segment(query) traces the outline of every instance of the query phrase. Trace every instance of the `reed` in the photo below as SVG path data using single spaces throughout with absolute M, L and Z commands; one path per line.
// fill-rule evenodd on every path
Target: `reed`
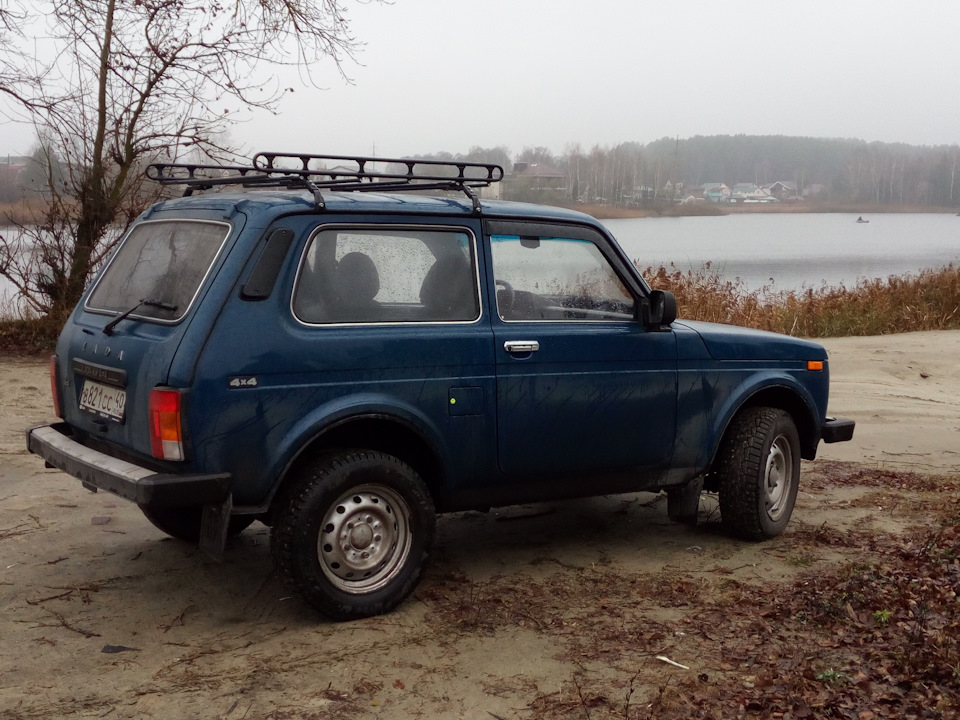
M 42 222 L 44 213 L 47 208 L 47 202 L 41 198 L 26 200 L 26 199 L 15 202 L 0 202 L 0 227 L 18 224 L 22 225 L 37 224 Z
M 750 293 L 740 280 L 725 280 L 707 263 L 698 271 L 681 271 L 674 267 L 647 268 L 643 274 L 652 287 L 673 292 L 677 297 L 681 318 L 732 324 L 806 337 L 866 336 L 925 330 L 960 329 L 960 268 L 952 265 L 939 269 L 924 270 L 916 274 L 861 281 L 854 286 L 807 288 L 800 291 L 783 291 L 767 286 Z

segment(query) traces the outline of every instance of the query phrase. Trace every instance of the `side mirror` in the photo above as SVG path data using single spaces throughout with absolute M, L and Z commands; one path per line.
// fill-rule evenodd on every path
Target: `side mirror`
M 662 327 L 671 325 L 677 318 L 677 303 L 675 295 L 668 291 L 655 290 L 650 293 L 647 302 L 642 305 L 642 321 L 645 326 L 652 327 Z

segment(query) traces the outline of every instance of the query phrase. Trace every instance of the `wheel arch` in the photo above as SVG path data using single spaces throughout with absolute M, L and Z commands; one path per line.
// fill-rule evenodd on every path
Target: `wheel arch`
M 362 449 L 382 452 L 395 457 L 414 469 L 423 480 L 437 505 L 441 496 L 445 475 L 445 464 L 435 443 L 430 440 L 427 432 L 405 418 L 385 413 L 362 413 L 336 420 L 318 430 L 303 442 L 279 474 L 271 489 L 265 508 L 268 518 L 277 497 L 291 477 L 295 477 L 300 470 L 325 455 L 349 449 Z
M 781 386 L 766 388 L 752 395 L 742 407 L 771 407 L 781 409 L 789 413 L 796 425 L 800 440 L 802 458 L 810 460 L 814 459 L 820 438 L 819 423 L 814 413 L 813 407 L 804 400 L 797 392 L 790 388 Z
M 713 438 L 709 467 L 714 468 L 719 451 L 734 419 L 745 409 L 756 407 L 770 407 L 784 410 L 790 415 L 797 429 L 800 440 L 801 458 L 811 460 L 815 458 L 820 438 L 820 425 L 812 398 L 805 397 L 800 387 L 779 383 L 758 387 L 743 395 L 739 403 L 731 405 L 728 411 L 723 416 L 722 422 L 716 426 Z

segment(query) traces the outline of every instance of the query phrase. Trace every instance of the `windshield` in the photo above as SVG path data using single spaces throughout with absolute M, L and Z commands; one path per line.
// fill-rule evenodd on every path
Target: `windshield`
M 119 313 L 128 312 L 146 298 L 153 302 L 139 306 L 132 316 L 170 322 L 178 320 L 186 314 L 230 230 L 230 226 L 225 223 L 180 220 L 176 221 L 150 221 L 136 225 L 123 242 L 86 302 L 86 309 Z

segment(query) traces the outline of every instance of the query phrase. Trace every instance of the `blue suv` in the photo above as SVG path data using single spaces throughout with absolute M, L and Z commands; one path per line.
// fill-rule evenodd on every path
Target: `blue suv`
M 559 208 L 479 199 L 478 190 L 503 179 L 499 165 L 262 153 L 248 166 L 153 165 L 147 176 L 166 185 L 185 185 L 184 197 L 159 202 L 136 220 L 63 329 L 50 367 L 59 422 L 27 430 L 28 448 L 93 491 L 109 491 L 135 502 L 158 529 L 221 557 L 228 538 L 258 520 L 271 527 L 271 551 L 279 572 L 307 602 L 331 618 L 343 620 L 387 612 L 413 591 L 430 552 L 437 513 L 581 496 L 640 491 L 666 491 L 670 518 L 693 524 L 702 490 L 718 493 L 723 524 L 735 535 L 755 541 L 782 533 L 794 508 L 802 458 L 814 459 L 819 443 L 850 440 L 854 421 L 826 417 L 829 364 L 820 344 L 769 333 L 677 319 L 675 297 L 649 287 L 602 224 L 587 215 Z

